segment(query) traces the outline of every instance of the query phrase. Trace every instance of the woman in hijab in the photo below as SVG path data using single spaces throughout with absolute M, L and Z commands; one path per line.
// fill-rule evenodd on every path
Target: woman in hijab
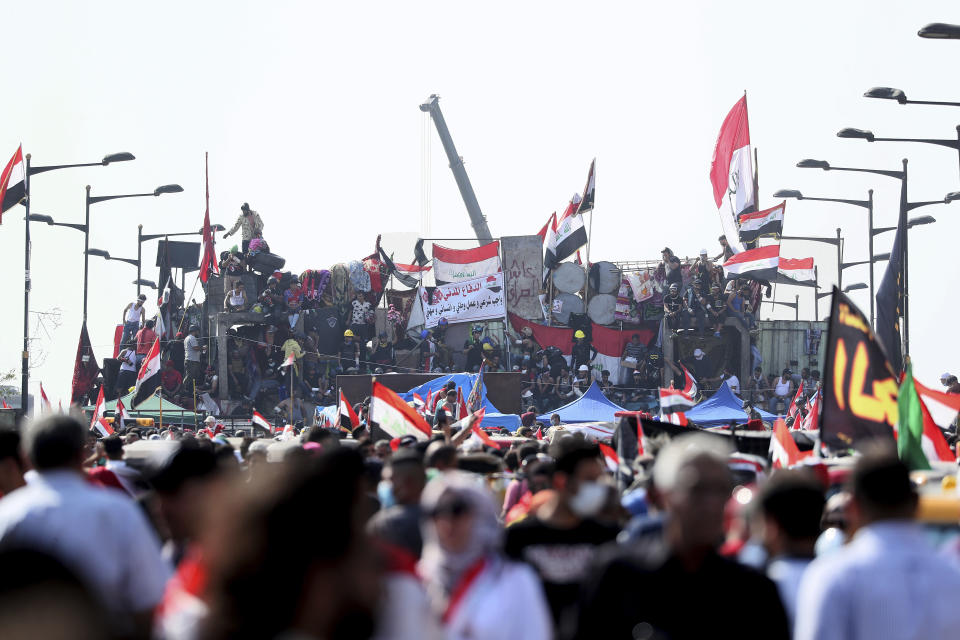
M 418 567 L 432 608 L 441 620 L 448 638 L 540 640 L 552 637 L 553 633 L 550 615 L 540 582 L 533 570 L 524 564 L 508 561 L 502 553 L 502 529 L 498 521 L 494 501 L 478 476 L 452 470 L 430 482 L 423 492 L 421 503 L 425 517 L 423 524 L 423 553 Z

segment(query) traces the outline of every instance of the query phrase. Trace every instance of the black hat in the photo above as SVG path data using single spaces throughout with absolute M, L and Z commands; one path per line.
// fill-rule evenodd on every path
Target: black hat
M 249 204 L 246 202 L 244 202 L 241 206 L 241 210 L 246 212 L 250 210 Z

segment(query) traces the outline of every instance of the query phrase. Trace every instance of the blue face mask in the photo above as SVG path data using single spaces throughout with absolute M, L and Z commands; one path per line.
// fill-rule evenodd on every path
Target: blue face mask
M 393 493 L 393 486 L 391 481 L 382 480 L 378 483 L 377 490 L 377 497 L 381 504 L 381 508 L 384 509 L 394 506 L 396 503 Z

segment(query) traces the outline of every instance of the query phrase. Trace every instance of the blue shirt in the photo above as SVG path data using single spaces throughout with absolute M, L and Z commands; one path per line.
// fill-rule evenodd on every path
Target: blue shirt
M 885 521 L 872 524 L 858 531 L 851 543 L 841 550 L 816 560 L 809 565 L 800 583 L 794 640 L 873 640 L 881 638 L 894 638 L 900 640 L 932 640 L 957 638 L 960 631 L 960 607 L 956 604 L 960 589 L 960 570 L 945 560 L 927 541 L 920 526 L 911 521 Z

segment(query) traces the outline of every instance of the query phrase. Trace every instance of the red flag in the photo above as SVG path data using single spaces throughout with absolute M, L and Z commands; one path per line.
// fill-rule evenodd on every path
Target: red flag
M 609 446 L 603 443 L 597 442 L 603 456 L 607 467 L 612 473 L 616 473 L 619 467 L 619 459 L 615 451 Z
M 537 440 L 543 441 L 542 425 L 540 428 L 539 426 L 535 435 Z
M 79 404 L 83 395 L 90 391 L 94 381 L 101 370 L 94 355 L 85 322 L 81 328 L 80 336 L 76 355 L 72 382 L 71 399 L 71 404 Z
M 9 409 L 11 408 L 5 400 L 2 400 L 2 408 L 5 409 Z
M 336 427 L 353 429 L 359 426 L 360 422 L 359 418 L 344 394 L 341 388 L 339 394 L 338 416 L 335 425 Z
M 52 406 L 47 396 L 43 387 L 42 382 L 40 384 L 40 390 L 43 410 L 48 411 L 52 411 Z
M 710 178 L 724 233 L 732 250 L 736 252 L 744 251 L 744 247 L 740 240 L 737 216 L 741 213 L 754 210 L 756 204 L 746 98 L 745 94 L 734 106 L 725 118 L 716 142 L 710 173 Z
M 640 416 L 638 414 L 637 419 L 637 429 L 638 451 L 638 457 L 643 456 L 645 452 L 643 444 L 643 439 L 644 435 Z
M 120 427 L 125 427 L 126 421 L 131 419 L 119 395 L 118 397 L 114 414 L 114 422 Z
M 698 386 L 696 380 L 685 366 L 681 362 L 680 366 L 684 374 L 684 386 L 682 390 L 685 394 L 692 398 L 696 398 L 698 391 Z
M 787 427 L 785 421 L 781 418 L 777 418 L 774 425 L 769 447 L 773 468 L 788 468 L 813 455 L 813 451 L 800 452 Z
M 2 222 L 2 213 L 22 201 L 26 198 L 25 185 L 26 174 L 22 154 L 22 144 L 9 161 L 0 175 L 0 222 Z
M 209 200 L 209 185 L 208 154 L 205 152 L 205 212 L 203 228 L 203 251 L 200 270 L 200 278 L 202 282 L 207 283 L 210 273 L 219 274 L 219 270 L 215 251 L 213 231 L 210 223 Z
M 104 390 L 101 386 L 96 404 L 93 413 L 90 429 L 98 431 L 103 437 L 113 434 L 114 430 L 104 418 L 105 412 L 105 405 Z
M 462 390 L 459 386 L 457 389 L 457 415 L 455 416 L 455 420 L 460 420 L 466 417 L 469 413 L 468 409 L 463 397 Z

